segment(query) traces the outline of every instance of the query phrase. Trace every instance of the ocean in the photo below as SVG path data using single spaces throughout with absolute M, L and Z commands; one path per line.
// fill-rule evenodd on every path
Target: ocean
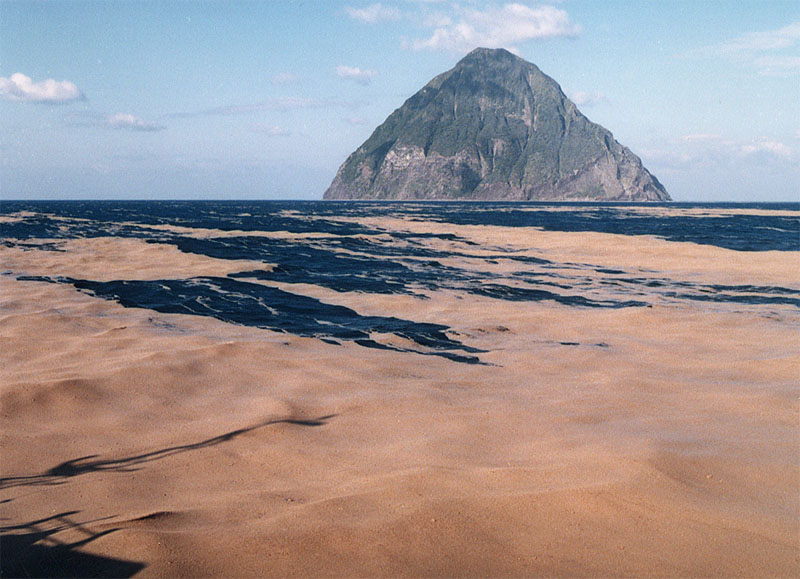
M 450 332 L 447 325 L 389 316 L 367 315 L 301 291 L 310 285 L 338 292 L 373 294 L 403 294 L 420 298 L 420 309 L 431 292 L 452 292 L 514 302 L 547 302 L 573 308 L 637 308 L 691 302 L 742 307 L 755 305 L 800 308 L 800 285 L 726 284 L 665 276 L 643 264 L 630 268 L 612 268 L 590 263 L 563 262 L 506 244 L 483 245 L 461 234 L 464 228 L 504 228 L 513 236 L 515 231 L 613 234 L 624 238 L 643 236 L 664 240 L 663 252 L 669 252 L 671 243 L 687 243 L 744 253 L 800 251 L 800 203 L 722 204 L 429 203 L 393 202 L 88 201 L 52 202 L 3 201 L 0 205 L 0 245 L 30 251 L 63 252 L 68 240 L 102 238 L 130 239 L 177 248 L 180 252 L 222 260 L 245 260 L 265 265 L 220 276 L 170 276 L 159 279 L 97 279 L 6 270 L 2 273 L 18 280 L 68 284 L 84 293 L 131 307 L 166 313 L 213 317 L 221 321 L 319 339 L 332 344 L 352 342 L 368 348 L 399 349 L 375 335 L 391 335 L 405 339 L 403 349 L 465 363 L 481 363 L 481 352 Z M 528 249 L 536 253 L 535 235 Z

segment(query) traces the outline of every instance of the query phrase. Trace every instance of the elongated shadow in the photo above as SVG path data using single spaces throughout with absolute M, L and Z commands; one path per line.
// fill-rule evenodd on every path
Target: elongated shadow
M 174 455 L 217 445 L 232 440 L 241 435 L 270 425 L 287 424 L 308 427 L 322 426 L 337 415 L 333 414 L 311 419 L 299 419 L 289 418 L 268 420 L 194 443 L 169 447 L 163 449 L 117 459 L 97 459 L 98 455 L 89 455 L 66 461 L 54 466 L 46 471 L 36 475 L 9 477 L 0 478 L 0 489 L 22 486 L 38 486 L 63 484 L 66 480 L 88 473 L 109 471 L 114 472 L 130 472 L 138 470 L 139 465 L 163 459 Z
M 95 521 L 77 522 L 71 518 L 79 511 L 70 511 L 18 525 L 0 527 L 0 577 L 116 577 L 125 578 L 133 576 L 145 567 L 143 563 L 85 553 L 78 550 L 81 546 L 120 529 L 109 529 L 98 532 L 93 531 L 86 526 Z M 77 531 L 84 537 L 74 542 L 62 542 L 56 535 L 67 530 Z

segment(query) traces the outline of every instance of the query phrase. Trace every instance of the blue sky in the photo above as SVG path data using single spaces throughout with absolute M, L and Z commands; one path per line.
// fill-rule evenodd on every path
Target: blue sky
M 590 119 L 603 125 L 638 155 L 678 201 L 800 201 L 800 1 L 623 2 L 566 0 L 557 2 L 422 1 L 188 2 L 16 2 L 0 1 L 0 199 L 106 198 L 319 199 L 341 163 L 387 116 L 435 75 L 448 69 L 475 46 L 507 47 L 552 76 Z

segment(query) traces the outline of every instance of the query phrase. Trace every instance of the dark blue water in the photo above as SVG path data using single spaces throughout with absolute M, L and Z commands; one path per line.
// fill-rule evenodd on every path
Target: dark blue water
M 258 261 L 272 266 L 219 277 L 101 282 L 89 279 L 24 277 L 18 279 L 70 284 L 84 292 L 131 307 L 213 317 L 229 322 L 322 339 L 334 344 L 349 340 L 365 347 L 395 349 L 372 338 L 374 333 L 394 334 L 413 342 L 415 352 L 471 363 L 479 362 L 479 351 L 455 339 L 446 326 L 378 316 L 362 316 L 352 309 L 336 306 L 267 284 L 313 284 L 341 292 L 424 295 L 442 289 L 503 300 L 552 302 L 571 307 L 612 308 L 643 307 L 661 300 L 800 307 L 800 292 L 795 288 L 751 285 L 735 286 L 708 285 L 580 264 L 561 264 L 499 248 L 480 247 L 456 233 L 458 225 L 490 225 L 572 232 L 604 232 L 630 236 L 647 235 L 747 252 L 774 251 L 800 251 L 800 204 L 667 204 L 663 213 L 648 212 L 654 205 L 474 203 L 200 202 L 30 202 L 0 201 L 0 215 L 24 215 L 22 219 L 0 224 L 0 244 L 35 251 L 62 251 L 63 240 L 112 236 L 142 239 L 149 243 L 173 245 L 183 252 L 221 259 Z M 367 225 L 368 219 L 383 217 L 432 222 L 453 226 L 453 232 L 419 234 Z M 176 226 L 198 230 L 243 231 L 249 235 L 203 235 L 162 228 Z M 485 267 L 500 261 L 513 263 L 515 272 L 503 277 Z M 780 211 L 774 214 L 718 211 L 727 209 Z M 316 234 L 312 236 L 267 236 L 259 233 Z M 707 210 L 708 215 L 691 215 L 682 209 Z M 470 267 L 444 265 L 450 257 Z
M 325 232 L 340 236 L 376 232 L 372 229 L 355 224 L 336 222 L 339 217 L 356 218 L 390 216 L 460 225 L 498 225 L 510 227 L 539 227 L 546 230 L 572 232 L 594 231 L 627 235 L 652 235 L 673 241 L 685 241 L 743 251 L 795 251 L 800 249 L 800 203 L 774 203 L 740 204 L 727 203 L 613 204 L 575 203 L 507 203 L 501 202 L 469 203 L 449 202 L 435 203 L 339 202 L 272 202 L 130 201 L 126 202 L 96 201 L 62 201 L 42 202 L 4 201 L 0 204 L 0 215 L 28 211 L 75 219 L 87 219 L 92 223 L 72 223 L 67 231 L 58 231 L 61 224 L 43 215 L 20 224 L 3 224 L 3 237 L 89 237 L 109 234 L 139 236 L 147 231 L 146 225 L 179 225 L 184 227 L 250 231 Z M 656 207 L 671 209 L 749 209 L 797 213 L 789 216 L 735 214 L 705 217 L 681 215 L 655 216 L 640 212 L 640 208 L 650 209 Z M 553 207 L 574 209 L 570 211 L 549 211 Z M 128 221 L 135 222 L 135 226 L 121 225 Z M 300 215 L 289 215 L 287 210 Z

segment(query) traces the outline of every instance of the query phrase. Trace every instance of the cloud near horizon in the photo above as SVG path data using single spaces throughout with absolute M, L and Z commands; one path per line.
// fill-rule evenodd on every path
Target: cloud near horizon
M 482 9 L 456 7 L 455 15 L 440 14 L 427 16 L 426 22 L 434 27 L 432 34 L 426 38 L 412 40 L 408 46 L 414 50 L 441 50 L 457 52 L 465 52 L 479 46 L 490 48 L 507 48 L 513 50 L 518 43 L 533 40 L 561 37 L 573 37 L 581 32 L 581 27 L 571 22 L 569 15 L 566 11 L 553 6 L 545 5 L 534 7 L 518 3 L 509 3 L 499 7 L 490 5 Z
M 336 74 L 341 78 L 354 81 L 365 86 L 378 74 L 377 71 L 371 70 L 363 70 L 358 67 L 352 67 L 341 65 L 336 67 Z
M 747 155 L 764 152 L 784 159 L 794 157 L 795 151 L 793 148 L 780 141 L 766 137 L 762 137 L 746 141 L 731 139 L 718 134 L 689 134 L 681 138 L 685 143 L 723 150 L 734 154 Z
M 761 137 L 749 140 L 738 140 L 718 134 L 686 134 L 679 139 L 663 143 L 653 148 L 645 148 L 640 151 L 644 157 L 648 157 L 654 162 L 670 169 L 679 170 L 742 166 L 743 163 L 760 166 L 776 164 L 796 166 L 800 158 L 797 149 L 777 139 L 766 137 Z
M 21 73 L 16 73 L 8 77 L 0 77 L 0 98 L 10 101 L 43 103 L 48 104 L 58 104 L 86 98 L 75 84 L 67 80 L 59 81 L 50 78 L 40 82 L 35 82 L 29 77 Z

